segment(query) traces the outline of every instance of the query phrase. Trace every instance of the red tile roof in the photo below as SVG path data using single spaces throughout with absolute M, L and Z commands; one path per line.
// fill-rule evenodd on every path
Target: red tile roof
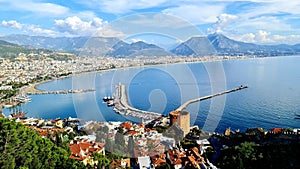
M 103 145 L 103 144 L 87 142 L 83 141 L 84 142 L 79 142 L 79 143 L 75 141 L 75 143 L 73 144 L 69 144 L 70 150 L 71 150 L 71 154 L 70 158 L 72 158 L 78 160 L 83 160 L 89 156 L 94 152 L 100 152 L 102 149 L 101 145 Z
M 123 123 L 119 126 L 128 130 L 130 130 L 131 126 L 132 128 L 132 123 L 130 122 L 125 122 Z
M 274 128 L 270 130 L 272 131 L 270 132 L 278 133 L 282 132 L 282 129 L 280 128 Z

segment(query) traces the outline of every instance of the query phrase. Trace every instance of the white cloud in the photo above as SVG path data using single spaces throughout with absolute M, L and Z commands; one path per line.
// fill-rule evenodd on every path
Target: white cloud
M 263 17 L 251 18 L 242 18 L 236 23 L 232 29 L 237 29 L 242 32 L 242 31 L 257 30 L 279 31 L 285 30 L 286 31 L 291 31 L 291 25 L 288 24 L 283 21 L 283 20 L 273 16 L 261 16 Z
M 122 14 L 130 12 L 137 9 L 144 9 L 154 7 L 156 7 L 166 2 L 167 0 L 123 0 L 89 0 L 91 1 L 78 2 L 84 4 L 92 8 L 99 8 L 104 12 L 116 14 Z
M 128 40 L 126 40 L 130 43 L 142 42 L 149 43 L 147 41 L 142 39 L 136 38 L 132 38 Z
M 57 4 L 51 3 L 38 2 L 33 0 L 1 0 L 0 3 L 4 3 L 6 7 L 4 10 L 9 10 L 22 11 L 30 12 L 45 16 L 60 16 L 65 14 L 69 12 L 69 8 Z
M 66 19 L 62 20 L 55 20 L 55 26 L 58 31 L 64 34 L 74 36 L 95 36 L 116 37 L 125 36 L 122 33 L 114 30 L 109 26 L 107 21 L 103 21 L 103 19 L 99 18 L 93 18 L 92 20 L 86 21 L 83 20 L 77 16 L 72 16 L 74 17 L 67 17 Z
M 7 21 L 3 20 L 1 24 L 2 26 L 15 29 L 22 29 L 22 24 L 21 24 L 14 20 Z
M 272 40 L 268 37 L 271 33 L 266 31 L 260 30 L 259 30 L 255 37 L 255 41 L 258 42 L 272 42 Z
M 216 18 L 218 18 L 217 22 L 213 24 L 211 28 L 208 29 L 208 33 L 210 34 L 215 33 L 223 33 L 223 28 L 227 26 L 229 24 L 233 22 L 238 19 L 238 16 L 224 13 L 220 15 Z
M 253 33 L 246 33 L 248 34 L 244 34 L 238 37 L 239 38 L 234 38 L 236 39 L 244 42 L 248 42 L 255 43 L 256 42 L 255 39 L 255 34 Z
M 58 30 L 59 31 L 63 33 L 68 33 L 72 35 L 83 35 L 91 34 L 91 32 L 94 32 L 96 28 L 92 26 L 92 22 L 91 21 L 87 22 L 83 21 L 78 17 L 76 16 L 72 16 L 74 17 L 67 17 L 66 19 L 62 20 L 55 20 L 55 25 Z
M 17 29 L 22 31 L 26 33 L 33 33 L 35 35 L 41 35 L 54 36 L 58 34 L 54 31 L 49 29 L 43 29 L 36 25 L 32 25 L 24 24 L 18 22 L 14 20 L 7 21 L 3 20 L 1 24 L 1 26 L 2 26 L 13 29 Z
M 270 43 L 274 42 L 271 38 L 271 33 L 263 30 L 259 30 L 258 32 L 254 33 L 247 33 L 239 36 L 235 35 L 228 35 L 232 38 L 240 41 L 254 43 Z
M 237 35 L 229 35 L 230 38 L 240 41 L 252 43 L 265 44 L 296 44 L 300 42 L 300 35 L 277 35 L 279 34 L 272 35 L 271 32 L 269 32 L 262 30 L 257 31 L 259 32 L 253 33 L 247 33 L 239 36 Z
M 184 19 L 194 24 L 199 24 L 212 23 L 217 21 L 217 16 L 221 14 L 223 11 L 225 6 L 221 5 L 210 5 L 202 3 L 201 4 L 193 5 L 183 5 L 176 7 L 166 9 L 162 11 L 163 13 L 179 17 Z
M 95 37 L 97 36 L 102 37 L 113 37 L 124 38 L 126 36 L 123 32 L 115 30 L 110 26 L 106 26 L 102 28 L 101 28 L 96 32 L 92 35 Z
M 36 36 L 36 34 L 40 35 L 44 35 L 53 36 L 57 35 L 57 32 L 54 31 L 49 29 L 43 29 L 35 25 L 29 25 L 26 27 L 26 31 L 29 31 L 35 34 Z

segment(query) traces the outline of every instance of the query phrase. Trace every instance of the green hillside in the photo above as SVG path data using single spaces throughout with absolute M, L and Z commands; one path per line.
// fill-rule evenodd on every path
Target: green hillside
M 73 160 L 69 158 L 70 152 L 62 148 L 57 146 L 47 138 L 43 138 L 34 131 L 25 127 L 22 124 L 11 121 L 5 118 L 0 118 L 0 168 L 64 168 L 84 168 L 81 162 Z
M 34 54 L 36 55 L 31 55 L 26 58 L 31 59 L 40 59 L 46 57 L 42 54 L 46 54 L 47 56 L 48 57 L 57 60 L 67 60 L 75 56 L 58 54 L 57 53 L 50 50 L 42 49 L 35 49 L 27 47 L 21 46 L 11 43 L 1 40 L 0 41 L 0 57 L 5 58 L 9 58 L 7 59 L 13 60 L 21 54 L 21 53 L 26 55 L 30 54 Z

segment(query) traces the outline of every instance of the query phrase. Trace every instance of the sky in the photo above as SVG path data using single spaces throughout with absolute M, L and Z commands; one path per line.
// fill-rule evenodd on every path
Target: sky
M 221 33 L 230 38 L 241 41 L 262 44 L 295 44 L 300 43 L 300 1 L 296 0 L 292 0 L 287 2 L 280 0 L 250 0 L 248 1 L 236 0 L 133 0 L 26 0 L 0 0 L 0 36 L 11 34 L 25 34 L 35 36 L 49 36 L 53 37 L 62 36 L 91 36 L 96 35 L 118 37 L 126 38 L 133 42 L 138 40 L 155 41 L 157 36 L 166 37 L 183 41 L 189 36 L 207 35 L 213 33 Z

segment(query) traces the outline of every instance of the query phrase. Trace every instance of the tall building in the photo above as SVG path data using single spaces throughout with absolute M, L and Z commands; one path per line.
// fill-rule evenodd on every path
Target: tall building
M 185 136 L 190 130 L 190 113 L 186 111 L 175 111 L 177 110 L 170 112 L 170 123 L 171 127 L 173 125 L 177 125 L 184 133 Z

